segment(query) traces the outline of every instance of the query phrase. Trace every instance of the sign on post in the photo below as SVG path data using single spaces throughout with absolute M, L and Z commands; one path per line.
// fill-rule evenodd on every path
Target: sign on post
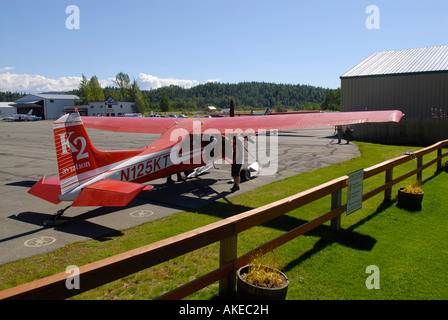
M 347 196 L 347 215 L 348 215 L 362 208 L 363 184 L 363 179 L 364 169 L 360 169 L 349 173 L 348 185 Z

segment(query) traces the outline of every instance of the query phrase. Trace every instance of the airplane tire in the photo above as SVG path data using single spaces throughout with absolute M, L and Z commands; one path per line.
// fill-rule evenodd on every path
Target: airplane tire
M 250 171 L 247 169 L 242 169 L 240 172 L 240 177 L 242 182 L 248 181 L 250 178 Z

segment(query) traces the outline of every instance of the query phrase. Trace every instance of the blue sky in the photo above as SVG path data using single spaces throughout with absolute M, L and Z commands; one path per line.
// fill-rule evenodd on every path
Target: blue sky
M 373 0 L 316 0 L 312 1 L 290 0 L 185 0 L 109 1 L 55 0 L 28 1 L 20 0 L 0 0 L 0 89 L 33 93 L 54 90 L 66 90 L 77 87 L 82 73 L 89 77 L 96 75 L 104 85 L 111 84 L 114 76 L 119 72 L 125 72 L 138 81 L 142 90 L 170 84 L 177 84 L 188 87 L 209 81 L 228 83 L 251 81 L 313 85 L 328 88 L 340 87 L 339 77 L 373 52 L 431 46 L 448 45 L 448 0 L 413 1 Z M 80 29 L 66 29 L 66 21 L 70 14 L 65 12 L 68 5 L 76 5 L 79 9 Z M 379 10 L 380 29 L 368 29 L 365 24 L 370 15 L 365 9 L 374 4 Z

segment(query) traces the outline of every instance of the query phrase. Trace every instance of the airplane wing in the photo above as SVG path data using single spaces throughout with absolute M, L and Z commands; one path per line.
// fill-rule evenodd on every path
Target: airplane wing
M 404 114 L 398 110 L 388 110 L 386 111 L 335 112 L 321 113 L 295 114 L 288 114 L 264 116 L 233 117 L 219 118 L 153 118 L 143 117 L 139 118 L 125 117 L 81 117 L 86 127 L 104 130 L 122 132 L 145 133 L 151 133 L 162 134 L 167 132 L 176 128 L 182 128 L 192 132 L 199 129 L 201 133 L 209 129 L 218 130 L 224 135 L 227 129 L 240 130 L 252 129 L 256 132 L 262 129 L 267 130 L 275 129 L 282 130 L 330 126 L 356 124 L 375 122 L 399 122 Z
M 178 123 L 189 118 L 166 118 L 132 117 L 87 117 L 83 116 L 82 121 L 86 127 L 91 128 L 109 131 L 120 132 L 147 133 L 162 134 L 172 127 L 178 125 Z
M 271 116 L 254 117 L 222 118 L 210 118 L 204 119 L 203 131 L 210 129 L 218 129 L 221 133 L 225 133 L 225 129 L 241 129 L 252 128 L 257 132 L 261 129 L 269 130 L 273 129 L 282 130 L 330 126 L 356 124 L 371 122 L 399 122 L 403 115 L 401 111 L 373 111 L 365 112 L 346 112 L 324 113 L 296 114 L 270 115 Z

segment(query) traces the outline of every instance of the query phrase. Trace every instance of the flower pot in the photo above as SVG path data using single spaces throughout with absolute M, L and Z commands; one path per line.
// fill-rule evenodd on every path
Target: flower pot
M 289 281 L 285 274 L 278 270 L 267 266 L 263 266 L 270 271 L 274 271 L 278 273 L 283 279 L 282 284 L 278 286 L 270 288 L 254 285 L 246 281 L 241 275 L 248 273 L 250 265 L 246 265 L 237 271 L 237 294 L 239 299 L 244 300 L 285 300 L 289 283 Z
M 422 209 L 422 203 L 424 192 L 423 192 L 416 194 L 409 193 L 404 191 L 405 188 L 399 188 L 398 191 L 398 200 L 397 207 L 409 210 L 410 211 L 417 211 Z

